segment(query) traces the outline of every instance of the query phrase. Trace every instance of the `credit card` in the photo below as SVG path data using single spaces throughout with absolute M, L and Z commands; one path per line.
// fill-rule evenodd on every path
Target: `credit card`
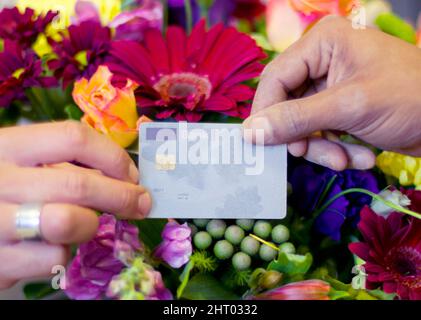
M 183 219 L 202 218 L 225 219 L 283 219 L 286 215 L 287 181 L 287 150 L 285 145 L 267 146 L 250 144 L 243 139 L 243 129 L 241 124 L 168 122 L 151 122 L 142 124 L 140 128 L 139 164 L 141 184 L 149 190 L 153 199 L 153 206 L 149 218 L 174 218 Z

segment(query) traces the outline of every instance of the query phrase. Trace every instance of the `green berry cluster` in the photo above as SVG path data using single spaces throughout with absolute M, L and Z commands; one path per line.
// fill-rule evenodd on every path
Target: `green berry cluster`
M 211 219 L 194 219 L 190 226 L 194 231 L 193 242 L 196 248 L 200 250 L 211 250 L 217 259 L 222 260 L 227 260 L 231 259 L 231 263 L 236 270 L 243 271 L 250 268 L 254 259 L 259 259 L 268 262 L 273 260 L 278 256 L 278 251 L 271 247 L 262 243 L 248 234 L 253 234 L 266 241 L 272 242 L 279 246 L 279 250 L 288 253 L 296 252 L 293 244 L 288 242 L 290 235 L 289 229 L 285 226 L 281 224 L 272 224 L 271 222 L 262 220 L 238 219 L 233 223 L 228 220 Z

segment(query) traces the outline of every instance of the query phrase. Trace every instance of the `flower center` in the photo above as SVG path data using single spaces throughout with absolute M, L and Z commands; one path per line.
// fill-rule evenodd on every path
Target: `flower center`
M 13 77 L 17 79 L 19 79 L 19 78 L 25 70 L 24 68 L 20 68 L 16 70 L 15 70 L 12 75 L 12 77 Z
M 173 99 L 186 99 L 184 98 L 192 99 L 196 104 L 203 98 L 209 98 L 211 92 L 212 86 L 208 78 L 204 76 L 200 76 L 196 74 L 190 73 L 173 73 L 175 74 L 166 75 L 160 78 L 160 80 L 154 85 L 154 89 L 159 92 L 161 96 L 164 101 L 168 102 Z
M 112 91 L 105 88 L 99 88 L 93 92 L 90 97 L 92 102 L 97 108 L 102 109 L 106 107 L 107 103 L 113 99 L 116 93 Z
M 80 67 L 82 70 L 88 65 L 87 56 L 87 51 L 85 50 L 81 51 L 79 51 L 79 52 L 75 54 L 74 59 L 80 63 Z
M 421 253 L 414 248 L 410 247 L 401 247 L 389 253 L 387 259 L 390 263 L 391 268 L 394 273 L 398 281 L 407 286 L 411 288 L 421 288 Z

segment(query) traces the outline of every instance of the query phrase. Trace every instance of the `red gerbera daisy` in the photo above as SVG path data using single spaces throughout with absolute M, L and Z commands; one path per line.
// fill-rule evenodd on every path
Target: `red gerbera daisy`
M 111 60 L 107 63 L 113 73 L 131 79 L 140 85 L 136 93 L 139 106 L 143 108 L 154 108 L 157 119 L 174 118 L 178 120 L 199 121 L 205 112 L 216 112 L 231 116 L 245 118 L 249 112 L 249 104 L 245 103 L 253 97 L 254 90 L 241 82 L 257 77 L 264 66 L 258 61 L 266 57 L 264 53 L 248 35 L 238 32 L 235 28 L 218 25 L 206 31 L 205 22 L 201 21 L 195 27 L 189 37 L 182 28 L 175 26 L 169 26 L 165 40 L 159 30 L 146 30 L 143 44 L 130 41 L 117 41 L 112 44 L 111 55 Z
M 0 107 L 7 107 L 14 100 L 23 98 L 25 89 L 35 86 L 49 87 L 57 84 L 56 80 L 52 77 L 46 77 L 42 76 L 42 62 L 32 50 L 24 50 L 16 42 L 5 40 L 4 49 L 0 54 Z
M 59 42 L 49 38 L 49 42 L 58 58 L 48 61 L 48 65 L 54 72 L 55 77 L 59 79 L 63 79 L 63 88 L 76 79 L 83 77 L 88 78 L 94 74 L 98 66 L 104 63 L 110 47 L 111 35 L 111 30 L 107 27 L 103 27 L 99 22 L 93 21 L 84 21 L 77 25 L 71 25 L 68 29 L 68 35 L 63 35 L 63 39 Z
M 40 33 L 43 33 L 48 24 L 51 23 L 58 13 L 49 11 L 44 15 L 34 16 L 34 9 L 27 8 L 22 14 L 16 7 L 13 8 L 5 8 L 0 13 L 0 38 L 11 40 L 18 42 L 21 47 L 26 48 L 30 47 L 35 41 Z
M 402 299 L 421 300 L 421 220 L 406 216 L 396 212 L 391 214 L 386 218 L 378 215 L 367 206 L 361 211 L 361 220 L 358 226 L 364 238 L 364 242 L 354 243 L 348 245 L 351 251 L 365 261 L 364 268 L 368 276 L 366 285 L 368 289 L 374 289 L 380 287 L 387 293 L 397 293 L 398 297 Z

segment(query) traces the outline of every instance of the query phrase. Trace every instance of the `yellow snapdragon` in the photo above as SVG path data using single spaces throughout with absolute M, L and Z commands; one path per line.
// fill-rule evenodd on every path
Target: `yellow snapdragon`
M 421 190 L 421 158 L 417 158 L 396 153 L 392 152 L 388 152 L 384 151 L 377 158 L 377 166 L 386 174 L 397 178 L 402 186 L 410 186 L 414 185 L 416 188 Z

